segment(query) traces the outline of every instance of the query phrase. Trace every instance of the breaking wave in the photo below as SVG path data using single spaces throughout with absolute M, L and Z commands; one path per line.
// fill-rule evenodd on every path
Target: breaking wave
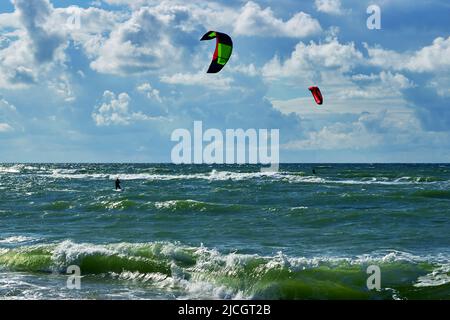
M 109 180 L 114 180 L 119 177 L 122 180 L 136 180 L 159 181 L 184 180 L 194 180 L 221 181 L 240 181 L 260 179 L 270 181 L 282 181 L 290 183 L 336 184 L 351 185 L 398 185 L 421 184 L 431 184 L 443 181 L 429 177 L 398 177 L 394 178 L 390 177 L 380 177 L 344 178 L 331 178 L 316 176 L 309 176 L 302 173 L 288 172 L 247 172 L 219 171 L 213 170 L 206 173 L 182 174 L 164 174 L 142 173 L 72 173 L 56 171 L 49 175 L 47 174 L 42 176 L 58 179 L 62 179 Z
M 80 267 L 83 277 L 93 277 L 133 283 L 142 286 L 150 286 L 181 299 L 232 299 L 236 298 L 255 299 L 400 299 L 440 298 L 441 288 L 450 286 L 449 265 L 448 259 L 416 256 L 399 251 L 381 252 L 355 257 L 290 257 L 280 252 L 273 256 L 262 256 L 254 254 L 225 253 L 203 247 L 190 247 L 178 243 L 158 242 L 150 243 L 80 244 L 69 241 L 54 244 L 25 246 L 12 249 L 0 249 L 0 267 L 11 271 L 65 274 L 68 266 L 76 264 Z M 366 287 L 367 274 L 365 269 L 372 264 L 380 265 L 384 290 L 378 291 L 368 291 Z

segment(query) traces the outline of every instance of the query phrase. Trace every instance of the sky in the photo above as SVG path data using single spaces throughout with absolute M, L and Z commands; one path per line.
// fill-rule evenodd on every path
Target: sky
M 162 0 L 107 0 L 85 1 L 53 0 L 1 0 L 0 5 L 0 162 L 170 162 L 171 151 L 176 143 L 171 141 L 171 133 L 178 128 L 192 129 L 194 121 L 203 121 L 203 128 L 232 129 L 280 129 L 280 162 L 450 162 L 450 3 L 446 0 L 407 1 L 403 0 L 251 0 L 202 1 Z M 233 37 L 234 49 L 231 59 L 219 74 L 206 74 L 214 49 L 214 43 L 198 41 L 209 30 L 224 32 Z M 375 3 L 381 10 L 381 29 L 369 29 L 367 8 Z M 318 107 L 307 88 L 314 85 L 321 87 L 325 102 Z

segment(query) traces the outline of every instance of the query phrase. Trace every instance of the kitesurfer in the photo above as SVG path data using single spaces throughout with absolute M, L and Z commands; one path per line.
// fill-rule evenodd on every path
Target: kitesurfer
M 121 182 L 118 177 L 115 182 L 115 189 L 118 190 L 122 190 L 121 186 L 120 185 Z

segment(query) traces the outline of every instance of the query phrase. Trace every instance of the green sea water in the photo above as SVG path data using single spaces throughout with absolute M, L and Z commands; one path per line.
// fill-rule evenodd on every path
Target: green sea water
M 324 165 L 284 164 L 277 173 L 261 173 L 259 166 L 140 164 L 1 164 L 0 169 L 0 299 L 450 299 L 450 164 L 328 164 Z M 80 290 L 68 290 L 66 269 L 71 265 L 79 266 L 82 274 Z M 381 273 L 381 290 L 367 289 L 367 268 L 372 265 L 379 265 Z M 114 191 L 114 179 L 121 178 L 124 192 Z

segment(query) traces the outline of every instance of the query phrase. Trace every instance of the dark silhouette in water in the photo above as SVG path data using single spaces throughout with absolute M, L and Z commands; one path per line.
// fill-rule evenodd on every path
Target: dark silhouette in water
M 314 169 L 312 169 L 312 172 L 315 176 L 316 174 L 316 170 Z
M 115 182 L 115 186 L 116 190 L 122 190 L 122 189 L 120 185 L 121 182 L 118 177 Z

